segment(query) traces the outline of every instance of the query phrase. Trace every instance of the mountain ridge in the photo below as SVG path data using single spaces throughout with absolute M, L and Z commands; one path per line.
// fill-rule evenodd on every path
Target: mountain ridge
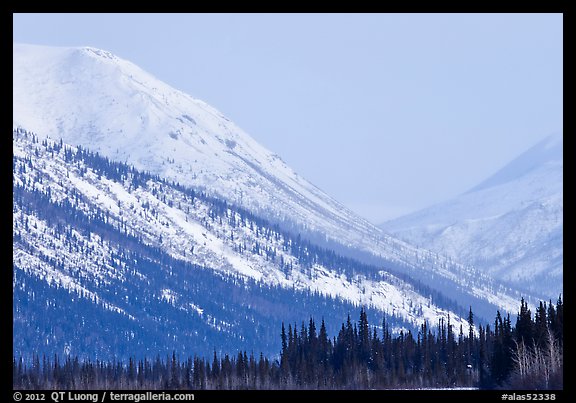
M 479 190 L 508 182 L 526 174 L 544 164 L 551 162 L 553 163 L 562 159 L 563 155 L 563 137 L 561 132 L 556 132 L 546 137 L 533 146 L 492 175 L 465 193 L 473 192 Z
M 282 199 L 273 195 L 286 193 L 301 201 L 311 200 L 332 214 L 339 216 L 353 214 L 295 173 L 275 154 L 265 149 L 223 115 L 205 103 L 189 96 L 161 82 L 131 63 L 105 52 L 91 48 L 42 48 L 41 57 L 37 57 L 37 47 L 15 46 L 15 70 L 14 126 L 62 139 L 68 143 L 82 145 L 116 160 L 130 163 L 134 166 L 195 187 L 203 187 L 231 200 L 240 201 L 249 208 L 264 210 L 273 202 L 281 203 Z M 44 92 L 55 96 L 41 96 L 42 92 L 36 89 L 57 82 L 60 88 L 49 88 Z M 258 171 L 273 172 L 274 177 L 254 182 L 254 178 L 261 178 Z M 309 218 L 307 213 L 291 205 L 290 213 Z M 93 95 L 84 99 L 85 105 L 73 101 L 88 93 Z M 27 64 L 34 64 L 33 73 L 24 71 Z M 109 81 L 102 87 L 102 77 Z M 254 172 L 253 178 L 243 172 Z M 26 110 L 32 102 L 33 111 Z M 125 119 L 126 114 L 137 119 Z M 132 94 L 125 100 L 125 92 Z M 159 154 L 170 156 L 163 159 Z
M 409 242 L 426 245 L 430 248 L 471 264 L 503 281 L 521 286 L 551 298 L 562 292 L 563 250 L 563 144 L 562 135 L 558 133 L 547 137 L 513 160 L 496 173 L 468 191 L 450 200 L 382 224 L 382 228 Z
M 14 126 L 57 139 L 62 138 L 67 144 L 83 146 L 115 160 L 129 163 L 135 167 L 220 196 L 277 222 L 293 226 L 294 230 L 316 235 L 317 240 L 331 241 L 378 256 L 395 259 L 411 266 L 416 264 L 403 249 L 412 249 L 410 245 L 389 236 L 321 191 L 289 168 L 276 154 L 269 152 L 215 109 L 157 80 L 134 65 L 107 52 L 86 48 L 60 48 L 14 45 Z

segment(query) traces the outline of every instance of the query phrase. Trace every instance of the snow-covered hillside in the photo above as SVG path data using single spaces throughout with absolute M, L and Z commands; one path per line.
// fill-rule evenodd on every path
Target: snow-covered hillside
M 62 138 L 66 143 L 83 146 L 116 160 L 129 163 L 139 169 L 148 171 L 183 184 L 198 187 L 274 219 L 305 223 L 308 230 L 321 230 L 335 238 L 355 243 L 363 242 L 362 238 L 374 238 L 379 232 L 290 169 L 279 157 L 261 146 L 214 108 L 159 81 L 133 64 L 105 51 L 91 48 L 58 48 L 27 45 L 14 45 L 14 65 L 13 122 L 15 126 L 57 139 Z
M 553 299 L 563 291 L 563 134 L 556 134 L 546 138 L 511 162 L 491 177 L 469 191 L 451 200 L 403 217 L 382 224 L 382 228 L 408 241 L 450 256 L 462 262 L 468 263 L 495 277 Z
M 214 347 L 214 332 L 225 333 L 222 347 L 230 349 L 242 347 L 241 341 L 249 337 L 272 353 L 274 328 L 297 312 L 305 318 L 315 313 L 320 318 L 334 312 L 327 320 L 336 324 L 342 318 L 336 313 L 349 311 L 360 305 L 368 306 L 379 317 L 385 316 L 397 326 L 415 328 L 425 320 L 432 324 L 450 315 L 454 326 L 465 325 L 463 310 L 443 295 L 414 280 L 380 268 L 370 267 L 317 247 L 242 209 L 188 188 L 173 184 L 60 142 L 45 139 L 17 130 L 13 135 L 14 205 L 13 209 L 14 265 L 15 310 L 16 333 L 21 336 L 32 314 L 30 307 L 36 301 L 51 317 L 57 307 L 76 312 L 78 303 L 91 305 L 78 312 L 83 322 L 104 323 L 109 329 L 113 323 L 131 334 L 140 333 L 157 344 L 173 336 L 182 339 L 188 332 L 188 342 L 204 353 Z M 45 319 L 35 319 L 36 336 L 55 349 L 54 343 L 67 343 L 89 356 L 82 327 L 74 330 L 60 339 L 52 339 L 52 325 L 42 323 Z M 287 314 L 286 301 L 307 303 Z M 106 344 L 99 334 L 93 337 L 102 345 Z M 262 329 L 261 334 L 253 334 L 254 329 Z M 175 316 L 173 324 L 166 319 Z
M 42 143 L 47 135 L 55 141 L 99 153 L 113 161 L 124 163 L 180 185 L 119 183 L 81 166 L 85 161 L 72 168 L 68 157 L 46 150 L 37 156 L 35 146 L 14 140 L 14 155 L 20 162 L 38 158 L 35 176 L 15 176 L 15 180 L 26 189 L 47 192 L 45 183 L 50 183 L 50 200 L 57 204 L 74 196 L 75 206 L 90 215 L 102 214 L 120 226 L 119 230 L 172 259 L 208 268 L 223 275 L 255 280 L 268 287 L 319 292 L 353 304 L 369 304 L 380 311 L 396 315 L 411 324 L 448 314 L 448 306 L 473 307 L 480 317 L 490 318 L 496 308 L 514 311 L 521 296 L 520 291 L 498 284 L 488 275 L 440 254 L 416 247 L 392 237 L 344 207 L 293 171 L 276 155 L 265 149 L 214 108 L 161 82 L 131 63 L 107 52 L 92 48 L 57 48 L 14 44 L 13 125 L 17 132 L 34 131 Z M 80 254 L 67 263 L 54 261 L 62 245 L 44 233 L 53 231 L 48 223 L 40 223 L 34 212 L 22 211 L 43 231 L 39 233 L 15 229 L 27 247 L 15 245 L 15 262 L 27 273 L 38 274 L 39 259 L 49 266 L 40 277 L 47 281 L 67 267 L 78 275 L 78 265 L 87 259 Z M 234 215 L 239 208 L 266 224 L 264 232 L 282 234 L 283 239 L 269 239 L 243 221 L 242 231 L 233 231 Z M 183 187 L 212 197 L 235 210 L 223 209 L 225 216 L 183 195 Z M 306 244 L 321 255 L 353 258 L 340 269 L 332 260 L 304 260 L 316 254 L 292 251 L 293 245 Z M 84 275 L 97 276 L 109 270 L 101 266 L 118 253 L 102 250 L 102 256 L 86 263 Z M 178 300 L 178 291 L 165 286 L 155 292 L 167 301 Z M 80 284 L 82 293 L 99 293 Z M 82 244 L 90 245 L 93 241 L 91 234 Z M 127 307 L 105 302 L 128 312 Z M 29 249 L 42 252 L 30 256 Z M 73 284 L 63 276 L 61 282 Z
M 73 145 L 80 145 L 117 161 L 126 162 L 137 168 L 205 191 L 247 208 L 272 221 L 294 226 L 295 230 L 399 261 L 413 266 L 413 259 L 407 258 L 415 252 L 409 245 L 386 235 L 376 227 L 344 207 L 293 171 L 276 155 L 261 146 L 214 108 L 161 82 L 131 63 L 105 51 L 91 48 L 60 48 L 26 45 L 14 45 L 14 60 L 13 125 Z
M 278 230 L 272 232 L 272 226 L 259 219 L 252 221 L 224 202 L 219 212 L 216 207 L 196 193 L 191 198 L 190 191 L 151 179 L 137 187 L 131 180 L 121 181 L 102 174 L 78 157 L 74 163 L 66 159 L 66 152 L 76 154 L 77 150 L 67 146 L 55 152 L 49 149 L 58 143 L 46 140 L 42 141 L 49 148 L 34 145 L 31 135 L 15 135 L 14 144 L 15 169 L 17 173 L 14 185 L 49 194 L 49 199 L 56 204 L 73 198 L 78 200 L 78 209 L 89 215 L 106 214 L 108 223 L 114 221 L 128 234 L 147 244 L 159 247 L 174 258 L 224 273 L 252 279 L 265 284 L 315 291 L 361 305 L 370 305 L 384 312 L 394 313 L 415 325 L 424 320 L 434 323 L 448 312 L 433 306 L 427 297 L 419 295 L 410 284 L 388 273 L 382 273 L 373 278 L 357 269 L 355 274 L 339 268 L 337 263 L 327 264 L 322 259 L 303 262 L 293 247 L 297 241 Z M 45 255 L 61 258 L 71 266 L 83 265 L 84 274 L 105 282 L 106 274 L 116 277 L 117 272 L 109 271 L 109 267 L 99 265 L 97 261 L 109 261 L 111 255 L 102 251 L 94 261 L 75 254 L 70 257 L 62 248 L 46 247 L 45 243 L 38 242 L 39 234 L 48 230 L 49 225 L 38 220 L 33 212 L 29 217 L 28 227 L 39 227 L 22 234 L 22 238 L 27 240 Z M 31 255 L 16 248 L 14 258 L 17 263 L 29 267 L 34 265 L 26 261 Z M 17 211 L 14 216 L 15 232 L 23 219 Z M 87 241 L 90 247 L 99 250 L 96 240 Z M 315 252 L 308 250 L 302 253 L 311 257 Z M 61 272 L 52 274 L 56 277 L 65 275 Z M 166 295 L 165 291 L 158 289 L 159 294 Z

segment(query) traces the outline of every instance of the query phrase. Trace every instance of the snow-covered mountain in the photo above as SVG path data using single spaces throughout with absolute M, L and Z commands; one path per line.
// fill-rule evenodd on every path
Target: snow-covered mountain
M 274 219 L 305 223 L 309 230 L 321 230 L 337 238 L 361 243 L 363 237 L 373 239 L 379 232 L 293 171 L 276 155 L 264 148 L 214 108 L 175 89 L 156 79 L 133 64 L 107 52 L 92 48 L 60 48 L 25 45 L 14 45 L 14 65 L 13 121 L 15 126 L 88 148 L 117 161 L 127 162 L 138 169 L 148 171 L 183 184 L 198 187 Z
M 47 318 L 65 319 L 67 310 L 81 302 L 104 327 L 119 320 L 124 344 L 138 335 L 159 345 L 171 346 L 188 336 L 195 347 L 210 350 L 215 339 L 228 337 L 227 347 L 250 339 L 255 346 L 268 346 L 280 318 L 312 315 L 325 316 L 363 303 L 379 315 L 387 315 L 404 327 L 449 316 L 456 325 L 472 304 L 478 317 L 490 318 L 497 308 L 514 311 L 521 292 L 497 283 L 490 276 L 441 255 L 397 240 L 347 209 L 290 169 L 279 157 L 264 148 L 212 107 L 164 84 L 136 66 L 105 51 L 91 48 L 56 48 L 14 44 L 13 146 L 14 158 L 14 251 L 15 329 L 26 333 L 26 324 L 37 321 L 36 344 L 61 342 Z M 71 330 L 79 339 L 96 338 L 103 349 L 115 341 L 93 335 L 93 328 Z M 298 308 L 287 308 L 289 300 L 298 301 Z M 89 320 L 80 312 L 74 311 L 86 324 Z M 47 312 L 41 317 L 31 307 Z
M 460 261 L 471 264 L 494 277 L 555 300 L 563 289 L 563 136 L 559 133 L 550 136 L 538 143 L 483 182 L 469 191 L 451 200 L 403 217 L 381 224 L 382 228 L 408 241 L 450 256 Z
M 293 171 L 276 155 L 264 148 L 214 108 L 159 81 L 133 64 L 107 52 L 92 48 L 62 48 L 27 45 L 14 45 L 14 60 L 13 125 L 73 145 L 80 145 L 117 161 L 126 162 L 138 169 L 156 174 L 184 185 L 193 186 L 242 206 L 272 221 L 294 226 L 294 230 L 316 235 L 316 241 L 330 241 L 412 265 L 412 259 L 406 259 L 414 251 L 409 245 L 386 235 L 379 229 L 346 208 Z

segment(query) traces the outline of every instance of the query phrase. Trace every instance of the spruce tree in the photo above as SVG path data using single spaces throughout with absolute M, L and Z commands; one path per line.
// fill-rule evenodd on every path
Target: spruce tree
M 525 301 L 522 297 L 521 302 L 520 310 L 517 317 L 516 325 L 515 329 L 516 333 L 516 337 L 519 342 L 523 340 L 526 345 L 531 345 L 534 337 L 533 328 L 533 324 L 530 310 L 527 303 Z

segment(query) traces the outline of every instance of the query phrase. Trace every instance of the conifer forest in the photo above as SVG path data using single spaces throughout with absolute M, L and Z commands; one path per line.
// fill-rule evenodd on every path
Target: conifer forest
M 130 358 L 127 362 L 117 361 L 81 360 L 72 356 L 58 357 L 35 356 L 32 362 L 25 362 L 20 356 L 13 359 L 13 389 L 164 389 L 169 390 L 306 389 L 360 389 L 476 387 L 482 389 L 512 388 L 517 389 L 563 389 L 563 303 L 560 297 L 557 302 L 541 302 L 533 315 L 524 299 L 515 320 L 497 311 L 493 324 L 475 326 L 472 308 L 468 316 L 468 326 L 455 329 L 448 319 L 435 324 L 423 323 L 416 335 L 409 331 L 393 335 L 387 323 L 369 324 L 365 309 L 361 307 L 358 322 L 353 322 L 349 314 L 337 335 L 328 335 L 323 319 L 319 323 L 313 318 L 299 324 L 282 324 L 279 334 L 281 349 L 277 357 L 266 357 L 261 353 L 242 351 L 214 355 L 210 358 L 196 356 L 183 358 L 175 352 L 165 357 Z

